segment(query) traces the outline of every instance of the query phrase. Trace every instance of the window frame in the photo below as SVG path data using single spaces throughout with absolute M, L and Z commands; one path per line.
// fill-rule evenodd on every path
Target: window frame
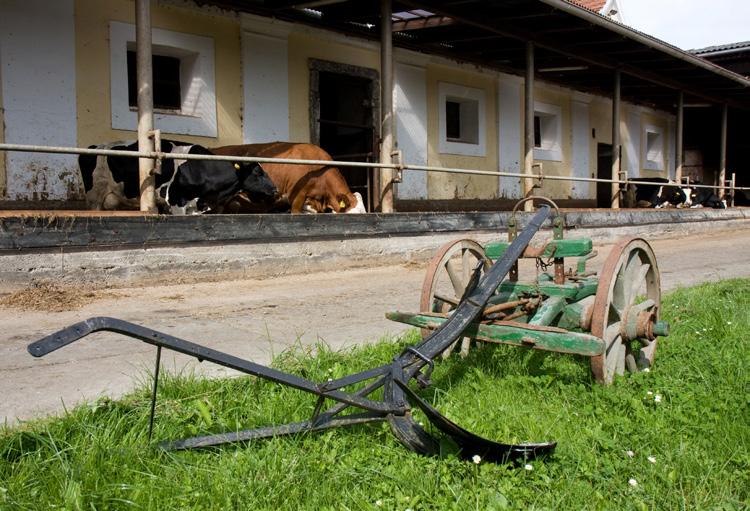
M 539 118 L 540 145 L 534 147 L 534 160 L 556 161 L 560 162 L 563 161 L 562 148 L 562 108 L 558 105 L 536 102 L 534 103 L 534 119 Z
M 443 154 L 451 154 L 467 156 L 486 157 L 486 93 L 484 89 L 470 87 L 444 82 L 438 82 L 439 152 Z M 459 121 L 462 133 L 461 139 L 447 138 L 447 102 L 459 103 L 460 107 Z M 472 126 L 464 133 L 464 121 L 472 122 Z
M 664 127 L 648 124 L 643 127 L 642 138 L 642 151 L 641 160 L 643 169 L 657 171 L 664 171 L 666 167 L 666 140 L 664 134 Z M 658 152 L 655 159 L 649 157 L 650 150 L 649 145 L 649 135 L 657 136 L 655 144 L 659 144 Z
M 182 103 L 180 110 L 162 109 L 154 109 L 154 124 L 157 129 L 170 133 L 199 136 L 218 137 L 215 79 L 214 42 L 212 38 L 154 28 L 152 32 L 152 54 L 180 58 L 181 89 Z M 112 129 L 137 131 L 137 108 L 130 106 L 128 96 L 127 50 L 135 50 L 135 25 L 112 21 L 110 25 L 110 61 L 111 117 Z

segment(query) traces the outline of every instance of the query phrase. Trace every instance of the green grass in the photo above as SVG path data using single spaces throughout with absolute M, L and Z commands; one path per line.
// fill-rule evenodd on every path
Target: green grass
M 454 358 L 437 366 L 433 386 L 423 393 L 446 415 L 476 433 L 502 441 L 559 441 L 556 454 L 545 461 L 533 461 L 531 471 L 521 466 L 466 463 L 456 458 L 447 442 L 443 457 L 422 457 L 402 448 L 383 423 L 206 450 L 166 453 L 148 446 L 149 386 L 119 401 L 104 400 L 69 411 L 64 417 L 38 421 L 0 431 L 0 509 L 444 509 L 747 509 L 750 479 L 750 280 L 734 280 L 676 291 L 664 299 L 663 315 L 672 325 L 671 336 L 661 341 L 652 371 L 618 379 L 609 388 L 592 384 L 587 359 L 495 346 L 474 349 L 467 359 Z M 161 381 L 154 437 L 159 440 L 307 419 L 314 404 L 313 396 L 249 377 L 208 381 L 186 375 L 170 375 Z M 318 381 L 388 362 L 405 345 L 416 341 L 416 331 L 407 338 L 336 353 L 321 347 L 315 356 L 298 351 L 280 356 L 274 365 Z

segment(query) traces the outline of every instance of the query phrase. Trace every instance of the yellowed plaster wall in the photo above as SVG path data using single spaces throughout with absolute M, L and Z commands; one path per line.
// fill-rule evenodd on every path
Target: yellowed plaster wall
M 310 78 L 309 59 L 316 59 L 373 69 L 379 72 L 380 64 L 379 52 L 357 46 L 348 45 L 338 40 L 326 39 L 319 35 L 314 37 L 308 34 L 298 33 L 291 33 L 288 39 L 288 70 L 289 110 L 290 124 L 289 131 L 291 140 L 297 142 L 310 142 L 310 99 Z
M 561 108 L 561 139 L 562 161 L 542 160 L 535 160 L 535 163 L 541 163 L 543 174 L 551 176 L 572 176 L 572 136 L 571 103 L 570 92 L 553 89 L 548 89 L 543 86 L 535 87 L 534 93 L 536 102 L 551 104 Z M 571 181 L 544 180 L 540 188 L 536 188 L 534 192 L 552 198 L 566 199 L 571 197 Z M 539 172 L 539 168 L 532 169 L 535 174 Z
M 431 65 L 426 68 L 427 90 L 428 165 L 479 170 L 494 171 L 498 170 L 496 83 L 496 77 L 437 65 Z M 438 87 L 440 81 L 485 90 L 486 157 L 479 157 L 439 153 L 439 100 Z M 497 198 L 499 194 L 498 178 L 493 176 L 483 176 L 430 172 L 427 179 L 428 199 L 488 199 Z
M 109 20 L 135 24 L 135 3 L 131 0 L 76 0 L 76 57 L 78 132 L 78 144 L 82 146 L 110 141 L 136 138 L 136 131 L 117 130 L 111 129 Z M 152 1 L 152 26 L 157 28 L 209 37 L 214 40 L 215 60 L 218 137 L 198 137 L 164 132 L 163 136 L 211 146 L 242 143 L 242 86 L 239 20 L 235 18 L 211 15 L 194 10 L 169 6 L 160 6 Z

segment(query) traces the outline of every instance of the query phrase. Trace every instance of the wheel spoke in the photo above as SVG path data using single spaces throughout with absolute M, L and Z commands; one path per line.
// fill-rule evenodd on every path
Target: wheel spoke
M 633 279 L 629 281 L 627 296 L 628 303 L 632 303 L 635 299 L 637 297 L 637 293 L 641 285 L 645 283 L 645 279 L 647 274 L 651 267 L 651 265 L 647 263 L 641 264 L 631 277 Z
M 624 368 L 625 347 L 622 343 L 622 338 L 618 335 L 607 353 L 605 364 L 605 374 L 609 376 L 614 375 L 620 365 L 619 359 L 622 358 L 622 364 Z
M 604 340 L 607 353 L 609 353 L 611 348 L 614 344 L 614 341 L 620 336 L 620 332 L 621 322 L 617 321 L 607 327 L 604 336 Z
M 624 375 L 625 365 L 626 349 L 625 345 L 621 344 L 618 347 L 616 361 L 615 374 L 622 376 Z
M 462 266 L 463 282 L 468 283 L 471 275 L 471 270 L 473 269 L 472 262 L 472 252 L 468 249 L 463 249 L 462 254 Z
M 462 279 L 462 273 L 460 268 L 457 268 L 458 262 L 452 259 L 447 262 L 445 267 L 457 298 L 460 300 L 464 293 L 466 287 L 466 283 Z
M 620 310 L 630 304 L 632 299 L 630 295 L 630 288 L 633 276 L 635 270 L 641 266 L 640 259 L 637 252 L 632 251 L 627 262 L 618 273 L 613 291 L 613 300 Z

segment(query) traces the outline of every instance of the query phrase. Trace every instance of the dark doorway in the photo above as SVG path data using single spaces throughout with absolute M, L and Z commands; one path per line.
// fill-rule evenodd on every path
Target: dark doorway
M 378 93 L 377 74 L 372 70 L 315 61 L 312 71 L 311 89 L 313 93 L 312 118 L 313 142 L 322 147 L 336 160 L 363 162 L 378 162 L 378 145 L 376 123 L 378 106 L 376 98 Z M 340 168 L 352 192 L 359 192 L 365 201 L 368 211 L 374 211 L 377 207 L 376 178 L 372 169 L 349 167 Z
M 597 146 L 597 178 L 602 179 L 611 179 L 613 150 L 611 144 L 605 144 L 599 143 Z M 612 190 L 611 183 L 607 182 L 597 182 L 597 208 L 611 208 Z

